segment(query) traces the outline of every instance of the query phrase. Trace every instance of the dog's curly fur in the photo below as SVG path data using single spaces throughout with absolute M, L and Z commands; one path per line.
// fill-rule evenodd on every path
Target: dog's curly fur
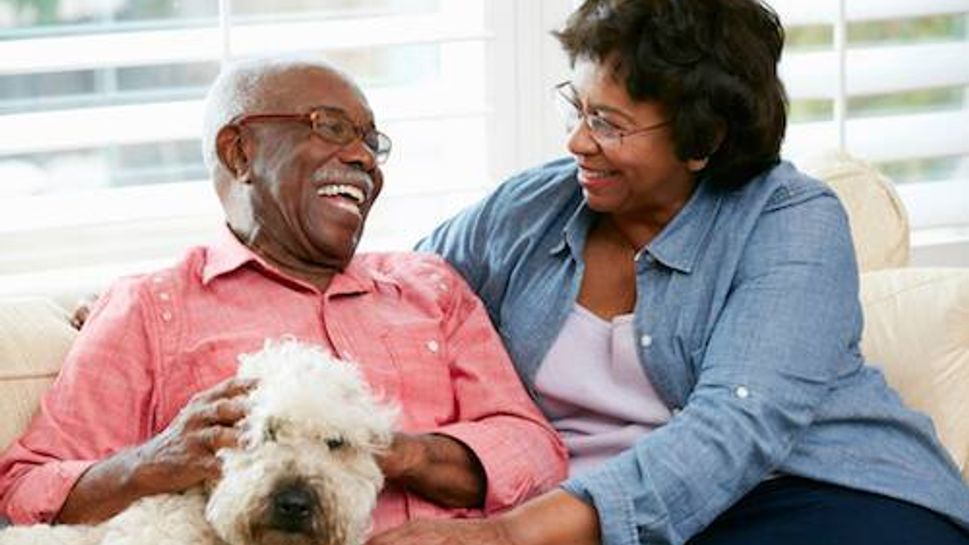
M 325 350 L 290 339 L 267 341 L 262 351 L 240 356 L 239 376 L 259 379 L 250 395 L 251 403 L 240 448 L 220 451 L 223 467 L 221 480 L 180 494 L 165 494 L 143 498 L 109 521 L 96 526 L 49 526 L 11 527 L 0 531 L 0 545 L 145 545 L 359 545 L 369 528 L 370 516 L 383 480 L 374 456 L 389 446 L 397 410 L 376 400 L 353 364 L 334 359 Z M 280 515 L 280 496 L 294 493 L 306 503 L 298 503 L 299 517 Z

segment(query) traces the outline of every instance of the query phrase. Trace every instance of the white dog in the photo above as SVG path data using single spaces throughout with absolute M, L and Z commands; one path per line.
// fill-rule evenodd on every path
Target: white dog
M 290 340 L 267 342 L 261 351 L 240 356 L 239 376 L 259 379 L 250 395 L 251 405 L 240 449 L 225 449 L 218 453 L 224 464 L 220 481 L 180 494 L 164 494 L 141 499 L 119 515 L 97 526 L 48 526 L 12 527 L 0 531 L 0 545 L 357 545 L 363 541 L 383 478 L 374 456 L 390 445 L 396 409 L 377 401 L 353 365 L 333 358 L 323 349 Z

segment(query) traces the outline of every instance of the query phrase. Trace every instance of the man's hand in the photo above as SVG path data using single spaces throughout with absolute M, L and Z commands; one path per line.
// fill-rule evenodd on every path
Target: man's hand
M 221 448 L 235 448 L 241 432 L 235 425 L 247 415 L 247 404 L 245 396 L 254 385 L 254 381 L 230 378 L 193 397 L 164 431 L 138 448 L 135 453 L 138 466 L 134 475 L 135 485 L 153 494 L 185 490 L 206 480 L 219 477 L 221 463 L 215 455 Z
M 463 443 L 449 436 L 434 434 L 413 434 L 397 433 L 389 450 L 378 459 L 378 464 L 388 481 L 398 483 L 408 490 L 444 507 L 483 508 L 487 487 L 487 479 L 480 461 L 471 449 Z
M 515 545 L 499 518 L 479 520 L 416 520 L 372 537 L 365 545 Z
M 241 432 L 236 426 L 247 413 L 246 394 L 255 386 L 255 381 L 230 378 L 194 396 L 164 431 L 140 446 L 120 452 L 109 458 L 97 463 L 84 473 L 72 489 L 56 520 L 63 523 L 96 523 L 115 515 L 136 500 L 149 495 L 186 490 L 220 474 L 220 463 L 215 454 L 219 449 L 236 446 Z

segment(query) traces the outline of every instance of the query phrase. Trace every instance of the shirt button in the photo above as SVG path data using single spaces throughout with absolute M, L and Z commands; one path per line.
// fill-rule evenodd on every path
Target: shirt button
M 426 343 L 426 345 L 429 351 L 433 353 L 437 353 L 439 349 L 439 345 L 437 341 L 433 340 L 431 340 Z
M 167 301 L 170 299 L 170 295 L 166 292 L 163 292 L 159 294 L 159 298 L 163 301 Z
M 156 276 L 152 278 L 152 281 L 156 284 L 161 284 L 164 280 L 162 276 Z
M 674 415 L 676 415 L 680 413 L 682 409 L 680 408 L 682 407 L 675 406 L 673 408 L 672 406 L 671 413 Z
M 640 343 L 642 347 L 650 347 L 653 341 L 652 337 L 647 334 L 645 334 L 640 337 Z
M 750 393 L 747 387 L 743 386 L 740 386 L 735 389 L 735 396 L 741 399 L 745 399 L 749 397 Z
M 172 314 L 168 311 L 163 311 L 161 315 L 162 320 L 166 322 L 171 321 L 172 317 Z

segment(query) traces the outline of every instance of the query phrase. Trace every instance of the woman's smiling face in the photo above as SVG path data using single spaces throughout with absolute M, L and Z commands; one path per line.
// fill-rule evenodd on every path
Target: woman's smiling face
M 624 136 L 605 138 L 594 135 L 585 122 L 576 124 L 569 136 L 567 147 L 579 164 L 578 179 L 590 208 L 596 211 L 621 216 L 634 214 L 655 208 L 692 191 L 695 175 L 686 162 L 676 156 L 672 135 L 669 114 L 657 101 L 635 101 L 630 97 L 621 80 L 617 78 L 609 61 L 599 62 L 579 58 L 575 63 L 571 88 L 577 103 L 582 106 L 584 115 L 594 115 L 614 126 L 620 134 L 641 130 Z

